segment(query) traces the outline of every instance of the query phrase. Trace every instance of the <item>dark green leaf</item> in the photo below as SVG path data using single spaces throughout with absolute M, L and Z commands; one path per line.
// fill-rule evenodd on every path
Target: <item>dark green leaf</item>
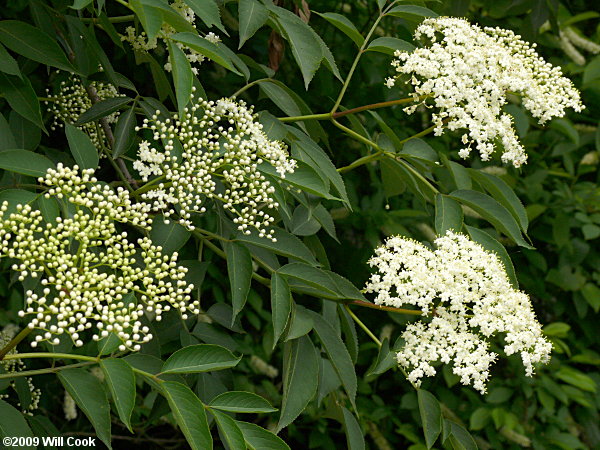
M 16 145 L 9 148 L 19 148 L 34 151 L 39 145 L 41 141 L 41 130 L 38 126 L 14 111 L 10 112 L 9 122 L 12 133 L 16 141 Z
M 365 376 L 379 375 L 394 367 L 397 363 L 395 356 L 396 352 L 390 351 L 389 341 L 387 338 L 382 341 L 382 344 L 379 350 L 377 358 L 367 372 Z
M 162 25 L 163 17 L 160 9 L 149 5 L 143 4 L 143 2 L 139 0 L 130 0 L 129 4 L 134 11 L 146 32 L 148 39 L 154 39 L 158 33 Z
M 21 79 L 15 76 L 6 75 L 0 72 L 0 92 L 9 104 L 12 109 L 25 118 L 35 124 L 41 129 L 46 131 L 41 114 L 40 105 L 36 94 L 32 87 L 28 77 Z
M 273 226 L 275 242 L 269 239 L 259 237 L 256 233 L 248 235 L 240 233 L 236 236 L 236 240 L 245 243 L 255 245 L 273 252 L 279 255 L 305 262 L 312 265 L 318 264 L 310 250 L 296 237 L 284 230 Z
M 228 56 L 222 50 L 219 46 L 225 44 L 215 44 L 199 36 L 189 32 L 182 33 L 177 33 L 171 36 L 171 39 L 182 43 L 208 58 L 229 70 L 241 76 L 242 74 L 234 67 L 232 62 Z
M 246 41 L 259 29 L 266 23 L 269 14 L 267 8 L 260 2 L 256 0 L 239 0 L 239 48 L 241 48 Z
M 456 190 L 449 196 L 468 206 L 474 210 L 494 226 L 498 230 L 504 233 L 520 246 L 531 249 L 533 248 L 524 240 L 518 223 L 506 208 L 488 195 L 476 191 L 468 190 Z
M 99 161 L 98 150 L 92 142 L 88 135 L 79 129 L 68 123 L 65 123 L 65 130 L 70 149 L 73 156 L 80 169 L 97 169 Z
M 14 20 L 5 20 L 0 22 L 0 42 L 13 51 L 27 58 L 37 62 L 70 72 L 74 72 L 75 70 L 60 47 L 54 39 L 43 31 L 25 22 Z
M 60 216 L 60 211 L 58 203 L 55 197 L 46 198 L 43 194 L 37 200 L 37 205 L 45 221 L 49 223 L 55 222 L 56 218 Z
M 288 184 L 309 193 L 327 199 L 340 200 L 329 193 L 329 186 L 325 182 L 312 167 L 302 161 L 297 161 L 297 166 L 293 173 L 289 173 L 285 175 L 285 178 L 281 178 L 274 167 L 268 163 L 264 163 L 259 166 L 259 170 L 280 179 L 283 183 Z
M 333 272 L 314 267 L 301 263 L 290 263 L 278 269 L 279 273 L 292 279 L 289 286 L 296 290 L 320 297 L 336 300 L 364 300 L 362 293 L 347 279 Z M 300 284 L 293 282 L 297 280 Z
M 39 196 L 30 191 L 19 189 L 7 189 L 0 191 L 0 204 L 5 201 L 8 202 L 8 208 L 5 214 L 10 214 L 17 211 L 16 206 L 20 204 L 30 204 L 35 201 Z
M 356 45 L 360 48 L 364 42 L 364 38 L 352 22 L 346 17 L 340 14 L 334 13 L 322 13 L 316 12 L 319 16 L 323 18 L 333 25 L 345 34 L 354 41 Z
M 295 420 L 313 398 L 317 390 L 319 370 L 319 363 L 317 353 L 315 348 L 309 337 L 303 336 L 299 338 L 287 343 L 284 348 L 283 365 L 283 397 L 279 422 L 277 426 L 277 432 L 286 427 Z
M 290 447 L 282 440 L 274 434 L 255 424 L 241 421 L 236 421 L 236 423 L 242 432 L 247 445 L 250 450 L 290 450 Z
M 0 151 L 11 149 L 14 149 L 19 147 L 12 132 L 11 128 L 5 117 L 0 113 Z
M 421 6 L 411 5 L 396 5 L 390 10 L 385 14 L 391 16 L 403 18 L 408 20 L 417 21 L 421 21 L 423 17 L 438 17 L 438 14 L 431 10 L 427 8 Z
M 110 391 L 118 413 L 121 420 L 133 434 L 131 426 L 131 415 L 135 405 L 136 391 L 135 375 L 130 365 L 124 359 L 111 358 L 101 360 L 100 365 L 105 376 L 105 381 Z
M 442 194 L 437 194 L 435 201 L 435 230 L 438 235 L 445 235 L 448 230 L 452 230 L 455 232 L 460 232 L 463 222 L 463 212 L 460 204 L 451 198 Z
M 528 227 L 528 219 L 526 211 L 520 200 L 512 189 L 500 178 L 474 169 L 470 169 L 471 176 L 497 201 L 503 205 L 513 216 L 518 221 L 523 232 L 526 232 Z
M 179 117 L 183 117 L 184 113 L 184 108 L 188 105 L 192 91 L 192 87 L 193 75 L 190 63 L 184 53 L 179 47 L 169 40 L 168 45 L 170 60 L 178 107 Z
M 113 158 L 117 158 L 124 154 L 134 142 L 135 138 L 135 128 L 136 124 L 135 107 L 135 102 L 132 107 L 120 115 L 115 128 L 114 137 L 115 141 L 112 153 Z
M 74 400 L 77 405 L 85 414 L 92 424 L 99 439 L 110 449 L 111 448 L 111 433 L 110 406 L 105 391 L 97 378 L 84 369 L 76 368 L 59 371 L 58 377 L 65 388 Z
M 45 176 L 48 169 L 54 167 L 54 165 L 49 159 L 44 156 L 27 150 L 17 149 L 12 149 L 10 150 L 5 150 L 0 152 L 0 168 L 13 172 L 36 177 L 41 177 Z
M 89 109 L 80 115 L 78 119 L 74 125 L 79 126 L 88 122 L 100 119 L 113 113 L 120 109 L 125 105 L 132 101 L 132 99 L 124 96 L 125 97 L 119 97 L 109 98 L 96 103 Z
M 494 252 L 500 259 L 504 266 L 512 285 L 516 288 L 519 286 L 514 267 L 510 257 L 504 246 L 486 232 L 470 226 L 465 226 L 472 240 L 483 246 L 486 250 Z
M 76 10 L 80 10 L 84 8 L 90 4 L 94 0 L 74 0 L 73 5 L 69 7 Z
M 21 437 L 33 437 L 33 434 L 30 428 L 22 414 L 8 403 L 3 400 L 0 400 L 0 438 Z M 34 450 L 36 446 L 20 446 L 17 448 L 21 449 Z M 10 445 L 5 445 L 4 448 L 10 448 Z
M 394 55 L 395 51 L 398 50 L 409 52 L 411 52 L 415 49 L 414 45 L 410 43 L 400 39 L 391 37 L 381 37 L 373 40 L 369 45 L 365 51 L 373 51 L 390 55 Z
M 341 409 L 342 410 L 343 424 L 346 436 L 347 442 L 347 448 L 350 450 L 365 450 L 365 443 L 363 434 L 360 426 L 355 416 L 346 408 L 342 406 Z
M 291 292 L 286 279 L 277 272 L 274 272 L 271 277 L 271 304 L 273 328 L 274 331 L 273 346 L 275 346 L 288 323 L 290 315 L 292 303 Z
M 225 32 L 225 30 L 222 24 L 218 4 L 213 0 L 186 0 L 186 3 L 205 24 L 206 26 L 210 28 L 214 25 L 221 30 Z
M 224 248 L 227 258 L 227 266 L 232 295 L 232 310 L 233 308 L 232 322 L 245 305 L 251 283 L 252 275 L 252 258 L 248 249 L 241 244 L 236 242 L 226 242 Z
M 0 71 L 6 73 L 10 75 L 14 75 L 20 77 L 21 77 L 21 72 L 18 65 L 17 61 L 9 54 L 5 47 L 0 44 Z
M 454 450 L 476 450 L 479 448 L 470 433 L 457 423 L 448 420 L 446 423 L 450 423 L 450 433 L 448 439 Z
M 194 373 L 225 369 L 233 367 L 237 365 L 241 359 L 236 357 L 227 349 L 218 345 L 208 344 L 199 344 L 182 348 L 171 355 L 164 364 L 161 371 L 163 373 Z
M 213 448 L 213 443 L 208 424 L 206 413 L 202 403 L 189 387 L 177 382 L 171 381 L 166 381 L 161 383 L 162 391 L 168 402 L 177 423 L 185 436 L 188 443 L 193 450 L 205 450 Z
M 180 224 L 171 219 L 167 221 L 162 215 L 158 215 L 153 219 L 152 228 L 150 232 L 150 237 L 154 245 L 161 246 L 164 254 L 171 254 L 177 251 L 188 241 L 192 233 Z
M 294 57 L 302 73 L 306 89 L 320 65 L 323 58 L 323 49 L 313 30 L 297 16 L 291 12 L 279 7 L 269 5 L 269 9 L 273 12 L 280 26 L 280 30 L 283 36 L 289 43 Z
M 222 439 L 226 442 L 227 446 L 230 450 L 246 450 L 247 448 L 244 439 L 244 437 L 236 422 L 227 414 L 218 410 L 212 409 L 211 413 L 214 417 L 220 432 Z
M 310 316 L 313 318 L 314 328 L 322 343 L 329 358 L 349 397 L 351 403 L 355 407 L 355 400 L 357 388 L 357 381 L 355 369 L 347 349 L 340 337 L 331 325 L 319 314 L 309 311 Z
M 228 391 L 214 398 L 209 404 L 210 408 L 218 409 L 224 411 L 239 413 L 268 413 L 278 411 L 267 400 L 251 392 L 239 391 Z
M 294 234 L 300 236 L 307 236 L 312 235 L 319 231 L 321 225 L 310 210 L 305 205 L 298 205 L 293 214 L 291 221 L 290 231 Z
M 296 339 L 309 333 L 313 328 L 313 321 L 307 309 L 292 302 L 292 310 L 289 329 L 285 340 L 290 341 Z
M 423 389 L 417 389 L 419 409 L 424 431 L 426 443 L 428 449 L 432 448 L 441 432 L 442 426 L 442 418 L 440 404 L 433 394 Z

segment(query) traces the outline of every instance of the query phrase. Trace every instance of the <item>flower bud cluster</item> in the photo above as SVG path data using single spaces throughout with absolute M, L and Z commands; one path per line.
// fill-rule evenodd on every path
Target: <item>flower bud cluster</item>
M 33 416 L 33 412 L 38 408 L 41 395 L 41 390 L 33 385 L 33 381 L 31 377 L 27 377 L 25 378 L 31 398 L 28 406 L 26 408 L 22 408 L 22 413 Z M 25 363 L 20 359 L 5 359 L 0 361 L 0 367 L 3 373 L 7 373 L 8 374 L 20 372 L 26 369 Z M 9 323 L 0 333 L 0 349 L 4 348 L 15 336 L 14 326 Z M 15 390 L 17 389 L 15 381 L 11 379 L 9 386 Z M 18 353 L 15 347 L 6 354 L 9 355 L 15 355 Z M 9 394 L 0 394 L 0 399 L 8 398 Z M 17 406 L 21 407 L 20 402 Z
M 232 214 L 239 230 L 249 235 L 255 228 L 261 237 L 273 239 L 273 231 L 267 228 L 275 221 L 267 210 L 277 208 L 278 204 L 273 197 L 274 187 L 259 170 L 259 164 L 271 164 L 282 178 L 296 168 L 296 161 L 289 158 L 286 146 L 282 142 L 269 140 L 254 116 L 251 108 L 247 108 L 244 102 L 222 99 L 215 102 L 202 100 L 195 104 L 193 93 L 190 107 L 185 109 L 184 116 L 160 119 L 158 110 L 149 122 L 146 118 L 141 128 L 150 130 L 153 134 L 154 144 L 144 141 L 139 145 L 138 158 L 133 165 L 145 182 L 152 174 L 165 180 L 156 184 L 156 189 L 147 192 L 142 196 L 153 203 L 154 208 L 163 210 L 166 217 L 174 215 L 176 206 L 180 223 L 190 229 L 194 228 L 190 219 L 192 214 L 206 212 L 206 199 L 221 202 L 223 207 Z M 175 144 L 180 144 L 183 150 L 181 156 L 175 154 Z M 155 145 L 162 140 L 165 151 L 157 150 Z
M 376 294 L 375 303 L 396 307 L 411 305 L 421 309 L 424 315 L 432 315 L 431 320 L 409 324 L 403 334 L 405 345 L 397 354 L 398 363 L 407 370 L 409 379 L 418 386 L 423 376 L 432 376 L 437 372 L 432 363 L 438 361 L 447 364 L 453 362 L 453 372 L 460 377 L 462 384 L 470 384 L 484 394 L 490 366 L 498 356 L 489 349 L 489 338 L 498 333 L 504 333 L 504 351 L 506 355 L 520 353 L 527 377 L 533 374 L 534 364 L 548 361 L 552 346 L 544 337 L 528 296 L 512 287 L 503 265 L 498 257 L 463 235 L 449 232 L 435 240 L 436 250 L 431 250 L 419 242 L 397 236 L 389 238 L 383 246 L 377 248 L 369 264 L 377 269 L 366 286 L 366 291 Z
M 190 300 L 193 287 L 184 280 L 188 269 L 177 264 L 177 254 L 166 255 L 146 237 L 131 241 L 127 232 L 120 232 L 116 227 L 117 222 L 148 228 L 147 205 L 132 204 L 125 189 L 115 193 L 107 186 L 98 185 L 91 170 L 85 170 L 80 177 L 75 170 L 60 165 L 50 171 L 39 181 L 49 187 L 47 194 L 69 204 L 66 208 L 71 211 L 67 218 L 57 217 L 54 223 L 44 223 L 40 210 L 34 210 L 28 205 L 17 205 L 17 212 L 5 217 L 8 205 L 5 201 L 0 208 L 1 254 L 14 260 L 12 269 L 19 273 L 19 279 L 23 280 L 27 277 L 40 278 L 40 289 L 26 291 L 26 305 L 18 315 L 31 317 L 28 327 L 41 331 L 32 343 L 33 348 L 45 340 L 56 346 L 60 341 L 59 336 L 67 334 L 76 346 L 83 346 L 86 330 L 92 330 L 92 340 L 98 340 L 114 334 L 121 340 L 120 350 L 137 350 L 152 338 L 148 327 L 141 322 L 145 312 L 152 312 L 157 320 L 161 320 L 163 312 L 173 309 L 180 311 L 184 318 L 189 311 L 196 315 L 199 311 L 199 302 Z
M 50 102 L 48 101 L 44 102 L 49 106 L 49 110 L 55 117 L 50 129 L 55 130 L 63 127 L 63 123 L 74 124 L 84 112 L 91 108 L 92 102 L 86 90 L 81 81 L 76 76 L 71 76 L 69 80 L 61 82 L 59 92 L 55 94 L 55 101 Z M 104 131 L 94 120 L 77 127 L 88 135 L 93 143 L 98 149 L 108 145 Z M 119 93 L 113 85 L 97 81 L 89 83 L 95 91 L 100 100 L 125 96 Z M 120 113 L 117 111 L 105 117 L 108 123 L 116 123 Z M 51 92 L 47 89 L 49 96 Z
M 148 39 L 145 32 L 141 32 L 138 36 L 134 27 L 130 26 L 125 29 L 126 35 L 121 35 L 121 40 L 130 43 L 134 50 L 144 52 L 156 49 L 158 45 L 158 41 L 156 37 L 152 39 Z M 196 17 L 194 11 L 182 0 L 174 0 L 169 6 L 183 17 L 189 23 L 195 28 L 194 22 Z M 199 70 L 193 64 L 200 65 L 205 59 L 204 55 L 180 43 L 175 43 L 184 53 L 189 62 L 192 64 L 192 71 L 196 76 Z M 163 23 L 159 35 L 162 40 L 166 43 L 169 37 L 177 32 L 170 24 Z M 209 32 L 203 37 L 208 41 L 214 44 L 221 42 L 220 37 L 213 32 Z M 170 60 L 164 66 L 165 70 L 169 72 L 173 69 Z
M 567 107 L 579 112 L 584 108 L 580 100 L 580 94 L 569 79 L 563 77 L 560 68 L 552 66 L 535 52 L 535 44 L 531 45 L 509 30 L 487 27 L 483 29 L 463 19 L 444 17 L 424 20 L 415 32 L 415 39 L 424 41 L 427 47 L 418 48 L 412 53 L 397 51 L 392 65 L 399 75 L 386 81 L 390 88 L 401 75 L 408 76 L 408 81 L 414 88 L 414 97 L 417 102 L 420 98 L 431 99 L 439 111 L 433 114 L 436 135 L 442 135 L 445 126 L 450 130 L 466 129 L 461 141 L 466 145 L 458 154 L 464 159 L 470 154 L 472 144 L 476 147 L 484 161 L 489 160 L 497 143 L 503 147 L 502 160 L 518 167 L 526 162 L 527 156 L 514 131 L 512 117 L 503 110 L 508 92 L 521 94 L 523 106 L 542 124 L 553 117 L 563 117 Z M 409 114 L 413 113 L 418 104 L 404 109 Z

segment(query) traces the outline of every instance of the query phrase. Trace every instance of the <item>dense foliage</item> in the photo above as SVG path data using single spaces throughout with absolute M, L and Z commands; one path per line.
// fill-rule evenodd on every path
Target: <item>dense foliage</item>
M 600 332 L 600 187 L 600 14 L 594 1 L 568 0 L 331 1 L 320 0 L 14 0 L 0 11 L 0 433 L 5 447 L 47 448 L 42 436 L 96 436 L 106 447 L 193 448 L 336 448 L 571 449 L 600 447 Z

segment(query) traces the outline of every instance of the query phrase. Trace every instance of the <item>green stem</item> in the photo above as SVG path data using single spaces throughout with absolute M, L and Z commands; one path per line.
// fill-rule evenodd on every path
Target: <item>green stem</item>
M 437 126 L 438 125 L 434 125 L 422 131 L 400 141 L 403 144 L 413 139 L 422 137 L 427 135 L 434 131 Z
M 332 116 L 334 114 L 340 105 L 343 98 L 351 80 L 353 74 L 356 68 L 361 57 L 364 52 L 369 40 L 374 32 L 383 16 L 384 15 L 380 14 L 369 31 L 356 57 L 355 58 L 338 97 L 331 111 Z
M 279 121 L 284 122 L 293 122 L 307 120 L 327 120 L 332 118 L 332 114 L 330 113 L 324 113 L 320 114 L 315 114 L 299 116 L 295 116 L 285 117 L 279 118 Z
M 371 110 L 407 103 L 411 103 L 415 101 L 415 99 L 411 97 L 406 98 L 389 101 L 376 103 L 362 106 L 345 110 L 345 111 L 336 112 L 331 115 L 335 119 L 346 115 L 353 114 L 367 110 Z
M 11 350 L 17 346 L 23 339 L 33 331 L 33 328 L 26 327 L 17 334 L 5 347 L 0 350 L 0 362 L 4 359 L 11 359 L 8 354 Z
M 381 348 L 382 343 L 381 342 L 371 331 L 354 313 L 349 307 L 347 304 L 344 307 L 348 313 L 352 318 L 359 326 L 377 345 L 377 346 Z
M 347 302 L 346 305 L 354 305 L 373 309 L 391 312 L 400 314 L 415 315 L 422 315 L 422 311 L 419 310 L 405 309 L 379 305 L 372 303 L 364 301 L 358 300 L 352 300 L 354 301 Z
M 137 196 L 144 193 L 154 189 L 156 183 L 164 179 L 165 179 L 165 175 L 160 175 L 162 176 L 157 177 L 143 185 L 133 192 L 134 195 Z
M 127 15 L 111 17 L 107 17 L 108 21 L 111 23 L 119 23 L 130 22 L 134 20 L 135 17 L 132 13 L 131 15 Z M 85 23 L 89 23 L 91 22 L 95 24 L 99 24 L 100 23 L 98 18 L 81 18 L 80 20 Z
M 96 363 L 100 361 L 100 358 L 83 355 L 72 354 L 64 353 L 42 352 L 38 352 L 34 353 L 20 353 L 11 355 L 7 355 L 5 358 L 6 360 L 13 359 L 21 359 L 42 358 L 65 359 L 71 359 L 84 361 L 88 361 Z
M 249 83 L 244 86 L 237 91 L 232 95 L 231 94 L 231 98 L 235 98 L 242 93 L 252 87 L 262 82 L 269 81 L 272 79 L 268 78 L 262 78 L 264 79 L 259 79 Z
M 32 376 L 46 374 L 55 373 L 67 369 L 74 368 L 83 367 L 95 364 L 94 362 L 83 362 L 62 366 L 56 367 L 18 372 L 2 374 L 0 374 L 0 379 L 11 379 L 28 376 Z

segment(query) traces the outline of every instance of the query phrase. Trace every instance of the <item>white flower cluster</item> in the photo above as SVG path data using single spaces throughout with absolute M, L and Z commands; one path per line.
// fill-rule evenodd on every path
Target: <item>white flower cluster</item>
M 33 385 L 33 381 L 31 377 L 27 377 L 25 378 L 31 398 L 28 406 L 22 409 L 23 414 L 33 416 L 33 412 L 38 408 L 41 395 L 41 390 Z M 0 367 L 5 374 L 21 372 L 27 368 L 21 359 L 5 359 L 0 361 Z M 16 327 L 12 324 L 8 324 L 0 333 L 0 349 L 4 348 L 16 335 Z M 15 347 L 6 354 L 9 355 L 15 355 L 18 353 Z M 9 385 L 15 390 L 17 389 L 15 381 L 11 380 Z M 0 394 L 0 399 L 8 398 L 9 394 Z M 17 406 L 21 407 L 20 402 Z
M 561 48 L 577 65 L 585 65 L 586 61 L 585 56 L 581 54 L 576 47 L 593 54 L 597 54 L 600 53 L 600 46 L 594 42 L 579 34 L 572 27 L 568 27 L 565 29 L 560 31 L 559 38 Z
M 18 315 L 31 317 L 28 327 L 41 330 L 31 345 L 35 347 L 39 342 L 48 341 L 55 345 L 60 342 L 58 336 L 68 334 L 76 346 L 83 345 L 82 333 L 95 327 L 91 338 L 96 341 L 113 333 L 122 341 L 120 350 L 139 350 L 141 344 L 149 341 L 152 337 L 147 326 L 140 323 L 145 311 L 153 313 L 156 320 L 161 320 L 162 312 L 177 309 L 186 318 L 186 312 L 199 313 L 199 302 L 190 300 L 193 287 L 184 280 L 187 269 L 177 264 L 177 254 L 163 256 L 161 247 L 155 246 L 146 236 L 131 243 L 126 232 L 118 232 L 116 222 L 146 227 L 150 224 L 147 215 L 148 205 L 131 203 L 127 191 L 120 190 L 115 193 L 107 186 L 98 185 L 92 176 L 93 170 L 85 170 L 80 178 L 76 170 L 59 165 L 56 170 L 50 169 L 41 182 L 49 187 L 46 197 L 54 196 L 69 203 L 72 212 L 68 218 L 57 217 L 56 223 L 44 223 L 41 212 L 28 205 L 17 205 L 17 211 L 6 218 L 7 202 L 0 207 L 0 255 L 15 259 L 12 269 L 20 273 L 19 279 L 23 280 L 28 276 L 41 279 L 41 286 L 37 292 L 27 291 L 25 308 Z
M 396 51 L 392 64 L 398 74 L 410 76 L 408 82 L 414 86 L 414 101 L 432 99 L 439 112 L 433 114 L 436 135 L 441 135 L 445 126 L 451 130 L 464 129 L 468 130 L 461 138 L 466 147 L 460 150 L 459 155 L 464 159 L 470 154 L 473 143 L 484 161 L 489 160 L 496 144 L 500 143 L 504 149 L 502 160 L 518 167 L 526 162 L 527 156 L 515 133 L 510 115 L 503 111 L 508 92 L 521 94 L 523 106 L 542 124 L 553 117 L 562 117 L 568 107 L 580 112 L 584 107 L 580 101 L 580 94 L 569 79 L 563 77 L 560 69 L 544 61 L 534 50 L 535 44 L 531 45 L 522 40 L 511 31 L 498 28 L 481 28 L 459 18 L 442 17 L 424 20 L 415 31 L 415 38 L 423 40 L 429 46 L 417 49 L 412 53 Z M 395 84 L 397 76 L 386 81 L 388 88 Z M 418 104 L 404 109 L 409 114 L 415 111 Z
M 55 95 L 55 100 L 51 102 L 46 100 L 45 104 L 49 106 L 49 110 L 55 117 L 50 129 L 55 130 L 64 126 L 63 123 L 74 124 L 84 112 L 91 108 L 92 102 L 86 91 L 80 79 L 72 75 L 69 80 L 61 82 L 60 89 Z M 104 130 L 94 121 L 83 124 L 78 127 L 88 135 L 96 147 L 100 148 L 108 145 Z M 91 85 L 95 90 L 99 99 L 103 100 L 116 97 L 123 97 L 113 85 L 100 82 L 90 82 Z M 116 123 L 120 113 L 118 111 L 106 116 L 107 123 Z M 46 91 L 50 96 L 50 90 Z
M 138 36 L 134 27 L 128 26 L 125 31 L 126 35 L 121 35 L 121 40 L 130 43 L 134 50 L 145 52 L 158 48 L 158 38 L 148 39 L 145 32 L 141 32 Z M 192 72 L 197 75 L 199 70 L 193 64 L 199 65 L 204 61 L 205 57 L 196 51 L 180 43 L 175 43 L 184 53 L 189 62 L 192 64 Z M 195 14 L 193 10 L 187 6 L 183 0 L 176 0 L 169 5 L 172 9 L 179 13 L 187 22 L 194 26 L 195 18 Z M 177 32 L 170 24 L 164 22 L 158 35 L 165 43 L 171 35 Z M 221 42 L 220 37 L 213 32 L 209 32 L 203 38 L 214 44 Z M 170 60 L 164 66 L 165 70 L 169 72 L 173 69 Z
M 376 293 L 375 303 L 396 307 L 411 305 L 421 309 L 424 315 L 432 315 L 431 320 L 409 324 L 403 334 L 405 345 L 397 355 L 398 363 L 408 370 L 408 378 L 418 386 L 422 377 L 436 374 L 433 362 L 453 363 L 453 372 L 460 377 L 463 384 L 470 384 L 484 394 L 490 366 L 498 356 L 489 350 L 488 338 L 497 333 L 504 333 L 504 351 L 508 356 L 519 352 L 528 376 L 533 374 L 534 364 L 548 361 L 552 346 L 543 336 L 541 326 L 536 319 L 528 296 L 512 287 L 502 264 L 498 257 L 463 235 L 449 232 L 435 240 L 436 250 L 431 250 L 419 242 L 397 236 L 389 238 L 383 246 L 377 248 L 369 263 L 378 270 L 366 285 L 366 292 Z
M 154 208 L 161 209 L 167 218 L 176 212 L 169 205 L 175 206 L 182 225 L 192 230 L 191 213 L 204 213 L 206 199 L 219 200 L 225 209 L 232 213 L 239 230 L 248 234 L 255 228 L 261 237 L 273 238 L 273 230 L 267 230 L 274 220 L 267 210 L 277 208 L 278 204 L 273 197 L 274 188 L 258 169 L 260 164 L 265 163 L 272 165 L 281 177 L 294 171 L 297 162 L 289 157 L 286 146 L 282 142 L 269 140 L 254 116 L 251 108 L 247 108 L 244 102 L 222 99 L 215 102 L 202 100 L 196 105 L 192 94 L 190 109 L 186 108 L 184 117 L 158 119 L 159 110 L 149 122 L 146 118 L 142 127 L 153 131 L 154 144 L 144 141 L 139 145 L 138 158 L 133 165 L 145 182 L 152 174 L 159 177 L 154 189 L 144 193 L 143 197 L 153 203 Z M 175 141 L 181 144 L 183 151 L 181 156 L 174 155 Z M 161 140 L 164 144 L 164 153 L 153 146 Z

